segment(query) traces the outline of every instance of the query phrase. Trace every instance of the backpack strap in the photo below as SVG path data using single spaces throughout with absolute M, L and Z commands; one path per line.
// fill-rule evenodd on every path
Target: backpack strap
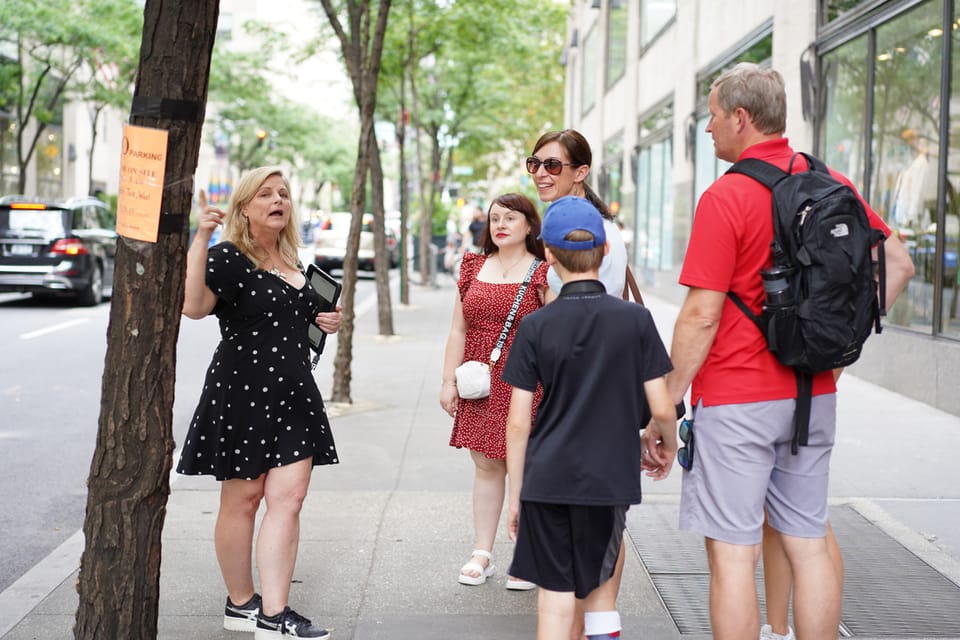
M 878 291 L 879 295 L 878 312 L 876 315 L 875 331 L 879 334 L 882 330 L 880 319 L 881 316 L 886 316 L 886 275 L 885 244 L 886 236 L 878 230 L 876 230 L 878 255 Z
M 757 326 L 762 335 L 766 336 L 766 333 L 760 318 L 753 313 L 738 295 L 731 291 L 727 291 L 727 295 L 744 314 L 749 319 Z
M 800 446 L 807 446 L 808 440 L 812 401 L 814 375 L 794 369 L 795 376 L 797 383 L 797 393 L 795 410 L 793 422 L 793 433 L 791 445 L 791 453 L 796 456 Z
M 785 172 L 769 162 L 754 158 L 745 158 L 734 163 L 725 173 L 737 173 L 745 175 L 752 178 L 772 190 L 777 183 L 789 176 L 789 173 Z

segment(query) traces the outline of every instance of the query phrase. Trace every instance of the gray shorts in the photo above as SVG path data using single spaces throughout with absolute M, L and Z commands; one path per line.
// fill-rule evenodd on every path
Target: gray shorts
M 760 544 L 762 537 L 763 510 L 766 506 L 768 521 L 773 528 L 787 535 L 810 538 L 824 537 L 827 518 L 828 473 L 836 425 L 836 394 L 814 396 L 812 402 L 808 446 L 801 446 L 797 455 L 791 455 L 792 422 L 795 404 L 794 399 L 704 407 L 701 403 L 694 410 L 694 469 L 683 471 L 679 529 L 696 532 L 719 541 L 742 545 Z

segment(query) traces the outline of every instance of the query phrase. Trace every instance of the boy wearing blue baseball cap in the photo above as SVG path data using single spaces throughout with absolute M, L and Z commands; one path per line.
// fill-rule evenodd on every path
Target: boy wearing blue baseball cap
M 569 638 L 578 599 L 583 599 L 585 633 L 590 640 L 620 637 L 621 626 L 611 577 L 623 554 L 622 541 L 627 508 L 641 501 L 642 458 L 640 433 L 652 416 L 662 430 L 662 459 L 673 461 L 676 450 L 676 410 L 666 389 L 665 375 L 673 367 L 647 308 L 607 295 L 597 273 L 607 247 L 602 218 L 595 207 L 583 198 L 568 196 L 554 201 L 546 212 L 541 231 L 547 259 L 565 283 L 556 301 L 525 317 L 518 329 L 502 378 L 513 387 L 507 427 L 507 463 L 509 483 L 509 531 L 516 544 L 510 575 L 538 584 L 538 639 Z M 533 394 L 540 382 L 544 391 L 532 430 L 530 422 Z M 648 462 L 646 467 L 654 478 L 666 477 L 670 466 L 654 468 Z

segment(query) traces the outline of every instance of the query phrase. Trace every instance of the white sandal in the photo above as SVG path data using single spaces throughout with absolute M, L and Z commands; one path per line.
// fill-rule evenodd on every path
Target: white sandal
M 488 578 L 494 574 L 495 568 L 492 563 L 492 555 L 489 551 L 478 549 L 472 551 L 470 561 L 461 567 L 458 579 L 459 583 L 470 586 L 478 586 L 484 584 Z M 473 561 L 474 555 L 488 559 L 487 567 L 485 568 L 478 563 Z M 466 571 L 478 572 L 480 575 L 476 576 L 466 575 Z

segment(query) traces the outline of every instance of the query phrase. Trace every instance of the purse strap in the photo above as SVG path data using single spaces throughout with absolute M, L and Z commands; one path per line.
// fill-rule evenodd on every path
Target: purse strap
M 494 363 L 498 361 L 507 336 L 516 316 L 518 310 L 533 274 L 541 261 L 540 259 L 535 257 L 528 270 L 515 298 L 495 347 L 491 353 L 490 358 L 490 364 Z
M 642 305 L 644 304 L 644 302 L 637 283 L 629 265 L 626 268 L 624 289 L 622 293 L 622 299 L 629 301 L 630 299 L 630 294 L 632 294 L 634 301 Z

